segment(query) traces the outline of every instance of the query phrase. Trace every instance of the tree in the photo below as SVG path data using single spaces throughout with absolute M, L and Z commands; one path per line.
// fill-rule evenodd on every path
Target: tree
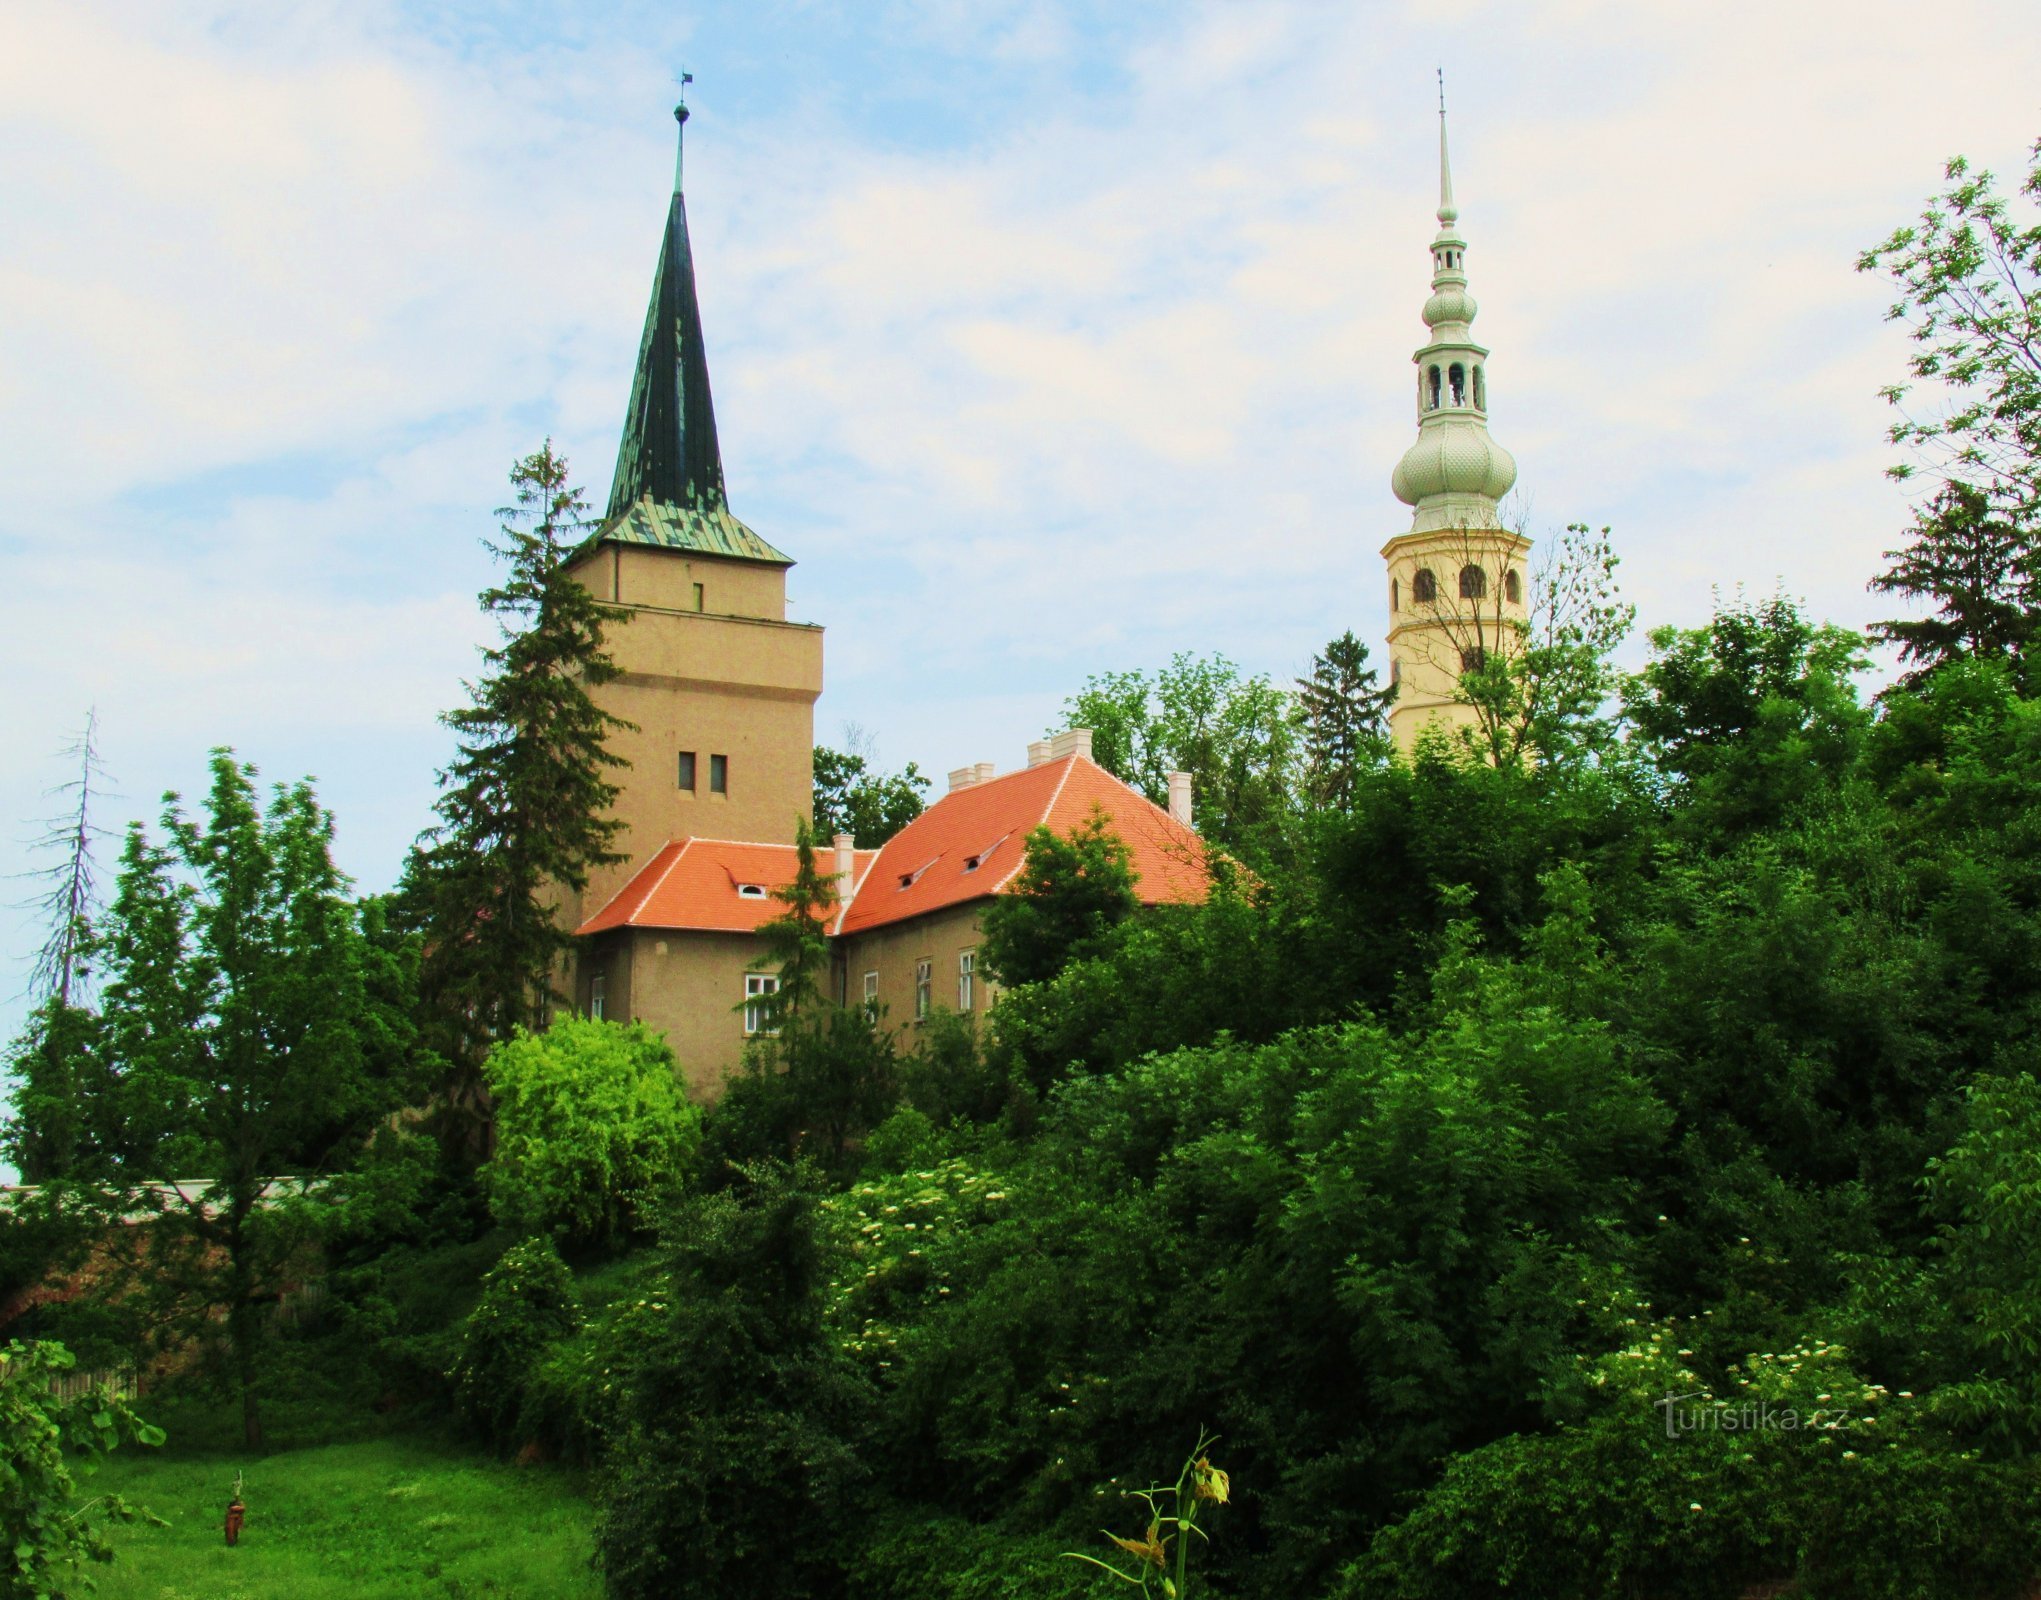
M 106 773 L 98 754 L 96 713 L 88 712 L 83 728 L 62 754 L 75 763 L 76 775 L 51 792 L 64 800 L 63 812 L 47 820 L 34 845 L 55 857 L 37 876 L 44 888 L 33 900 L 46 934 L 32 964 L 29 993 L 35 1003 L 24 1031 L 8 1052 L 8 1071 L 14 1085 L 4 1147 L 25 1182 L 38 1183 L 69 1175 L 78 1160 L 83 1124 L 79 1096 L 83 1066 L 97 1046 L 98 1020 L 90 1008 L 91 950 L 95 923 L 103 907 L 95 850 L 106 831 L 95 822 L 95 804 L 104 797 Z
M 672 1053 L 644 1024 L 562 1018 L 542 1034 L 520 1033 L 494 1047 L 484 1063 L 484 1078 L 495 1102 L 496 1152 L 481 1174 L 496 1218 L 517 1230 L 552 1234 L 583 1247 L 612 1245 L 650 1221 L 659 1199 L 682 1184 L 699 1145 L 700 1114 L 682 1095 Z
M 57 1383 L 75 1364 L 62 1344 L 11 1342 L 0 1354 L 0 1457 L 7 1465 L 0 1477 L 0 1600 L 73 1600 L 93 1587 L 76 1569 L 83 1560 L 112 1561 L 114 1553 L 102 1529 L 142 1518 L 162 1526 L 161 1520 L 113 1494 L 75 1505 L 78 1480 L 102 1456 L 126 1441 L 154 1447 L 164 1442 L 163 1430 L 141 1421 L 124 1401 L 96 1390 L 60 1399 Z
M 1351 803 L 1357 772 L 1385 756 L 1388 746 L 1386 713 L 1396 694 L 1394 686 L 1382 687 L 1368 660 L 1368 647 L 1349 630 L 1329 643 L 1313 660 L 1311 676 L 1298 682 L 1295 699 L 1303 731 L 1304 792 L 1316 808 L 1345 811 Z
M 1008 891 L 994 897 L 983 916 L 982 962 L 998 982 L 1011 986 L 1049 979 L 1140 907 L 1128 847 L 1113 833 L 1103 812 L 1096 809 L 1066 837 L 1040 825 L 1027 836 L 1025 862 Z
M 814 828 L 817 839 L 827 841 L 842 833 L 850 834 L 858 848 L 878 848 L 922 813 L 929 781 L 911 761 L 897 775 L 875 772 L 868 754 L 854 750 L 839 751 L 822 745 L 814 748 Z
M 597 1485 L 597 1557 L 609 1594 L 623 1600 L 800 1600 L 838 1592 L 859 1490 L 870 1473 L 859 1452 L 873 1396 L 823 1321 L 831 1260 L 828 1224 L 807 1173 L 763 1163 L 739 1173 L 737 1186 L 687 1203 L 667 1235 L 672 1290 L 637 1329 L 628 1369 L 619 1375 L 626 1426 Z
M 1912 379 L 1941 385 L 1945 405 L 1937 414 L 1915 415 L 1907 409 L 1913 385 L 1896 383 L 1881 391 L 1899 414 L 1887 435 L 1938 476 L 1982 492 L 1994 510 L 2029 528 L 2041 510 L 2041 225 L 2017 221 L 1989 171 L 1975 171 L 1959 155 L 1944 168 L 1948 187 L 1930 200 L 1917 225 L 1902 227 L 1859 257 L 1858 270 L 1882 272 L 1900 291 L 1887 319 L 1902 324 L 1916 347 L 1908 362 Z M 2036 141 L 2021 194 L 2041 201 L 2041 141 Z M 1916 464 L 1902 461 L 1888 470 L 1899 481 L 1914 476 Z
M 589 692 L 621 675 L 602 645 L 607 609 L 566 570 L 588 521 L 585 501 L 550 441 L 512 467 L 515 504 L 502 510 L 502 537 L 489 546 L 508 566 L 502 582 L 481 592 L 480 605 L 499 624 L 500 642 L 484 651 L 487 672 L 467 689 L 472 703 L 441 718 L 458 736 L 458 754 L 441 776 L 438 820 L 414 855 L 407 899 L 428 933 L 422 976 L 423 997 L 440 1022 L 444 1052 L 471 1075 L 491 1043 L 544 1025 L 555 1005 L 554 971 L 573 939 L 559 917 L 559 897 L 584 890 L 591 868 L 622 859 L 610 848 L 621 824 L 607 813 L 619 790 L 605 775 L 622 761 L 605 746 L 607 735 L 629 725 L 600 707 Z
M 867 1007 L 836 1004 L 825 992 L 830 966 L 827 921 L 837 902 L 835 881 L 817 868 L 814 829 L 797 825 L 795 877 L 773 895 L 786 909 L 759 929 L 767 950 L 756 965 L 776 972 L 776 989 L 746 1004 L 756 1008 L 759 1035 L 747 1055 L 745 1074 L 732 1082 L 719 1111 L 717 1134 L 729 1153 L 795 1155 L 817 1142 L 831 1163 L 840 1163 L 851 1142 L 881 1122 L 898 1098 L 892 1037 Z
M 1153 677 L 1140 671 L 1095 674 L 1064 705 L 1065 726 L 1091 728 L 1093 757 L 1100 765 L 1160 805 L 1168 801 L 1168 773 L 1182 770 L 1191 774 L 1200 834 L 1224 848 L 1250 854 L 1294 809 L 1298 752 L 1297 730 L 1290 697 L 1261 675 L 1247 676 L 1223 654 L 1200 658 L 1182 652 Z
M 345 881 L 331 860 L 332 821 L 306 783 L 277 787 L 266 810 L 257 804 L 253 769 L 216 750 L 203 821 L 185 818 L 176 794 L 166 795 L 160 844 L 138 822 L 129 829 L 113 903 L 98 945 L 105 970 L 104 1076 L 90 1096 L 105 1178 L 119 1207 L 153 1220 L 118 1232 L 136 1275 L 163 1301 L 168 1323 L 188 1336 L 211 1337 L 223 1329 L 250 1448 L 262 1444 L 258 1386 L 275 1300 L 295 1274 L 318 1211 L 318 1176 L 353 1160 L 375 1118 L 397 1103 L 402 1085 L 374 1074 L 363 1034 L 388 1029 L 363 979 L 363 939 Z
M 1865 666 L 1864 640 L 1847 629 L 1807 622 L 1791 599 L 1778 595 L 1763 603 L 1720 606 L 1706 629 L 1657 628 L 1650 636 L 1655 659 L 1623 684 L 1623 706 L 1637 749 L 1671 784 L 1673 796 L 1692 810 L 1693 825 L 1708 837 L 1725 838 L 1779 819 L 1848 769 L 1869 719 L 1856 694 L 1854 678 Z
M 2031 533 L 1994 509 L 1985 491 L 1952 479 L 1924 507 L 1917 509 L 1911 540 L 1901 549 L 1886 552 L 1887 567 L 1868 586 L 1875 591 L 1929 601 L 1934 609 L 1927 617 L 1873 623 L 1872 637 L 1899 645 L 1901 660 L 1915 664 L 1905 682 L 1917 683 L 1946 662 L 1959 659 L 2001 660 L 2019 673 L 2041 623 L 2041 570 Z
M 1606 528 L 1594 535 L 1585 524 L 1571 524 L 1549 547 L 1529 583 L 1522 619 L 1509 580 L 1524 581 L 1510 566 L 1524 536 L 1520 529 L 1465 528 L 1446 565 L 1496 574 L 1473 593 L 1451 593 L 1440 583 L 1429 600 L 1409 599 L 1410 610 L 1430 625 L 1415 634 L 1440 674 L 1456 684 L 1455 699 L 1473 711 L 1472 725 L 1460 735 L 1467 751 L 1492 765 L 1515 764 L 1531 758 L 1550 765 L 1588 758 L 1609 748 L 1615 731 L 1606 711 L 1618 684 L 1610 659 L 1634 622 L 1634 607 L 1621 600 L 1615 574 L 1618 563 Z

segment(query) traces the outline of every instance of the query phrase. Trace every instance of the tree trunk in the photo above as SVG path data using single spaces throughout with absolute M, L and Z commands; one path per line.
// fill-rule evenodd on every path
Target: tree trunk
M 241 1395 L 245 1446 L 252 1451 L 263 1448 L 263 1435 L 256 1381 L 255 1343 L 257 1335 L 253 1324 L 261 1313 L 259 1308 L 245 1295 L 238 1297 L 229 1317 L 229 1332 Z

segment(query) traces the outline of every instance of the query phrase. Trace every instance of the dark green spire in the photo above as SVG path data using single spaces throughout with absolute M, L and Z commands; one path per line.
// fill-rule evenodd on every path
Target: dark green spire
M 607 516 L 598 538 L 664 545 L 789 565 L 789 560 L 730 515 L 715 424 L 678 157 L 674 186 L 642 338 Z M 673 113 L 682 130 L 690 112 L 683 102 Z

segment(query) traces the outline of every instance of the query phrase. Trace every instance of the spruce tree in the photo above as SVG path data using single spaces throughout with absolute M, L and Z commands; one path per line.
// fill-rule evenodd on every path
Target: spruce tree
M 1368 659 L 1368 647 L 1349 630 L 1328 644 L 1314 659 L 1310 677 L 1298 680 L 1296 701 L 1303 730 L 1306 796 L 1314 807 L 1343 812 L 1351 805 L 1358 773 L 1387 751 L 1387 710 L 1395 695 L 1394 687 L 1382 687 Z
M 88 712 L 83 729 L 62 754 L 75 763 L 76 775 L 51 792 L 62 801 L 62 811 L 48 819 L 34 844 L 54 858 L 35 875 L 43 887 L 32 903 L 44 923 L 45 936 L 32 964 L 28 996 L 35 1004 L 25 1028 L 8 1052 L 7 1070 L 14 1083 L 8 1125 L 0 1144 L 25 1182 L 35 1184 L 71 1175 L 80 1157 L 85 1122 L 78 1098 L 98 1041 L 99 1022 L 90 1005 L 92 945 L 102 902 L 94 849 L 106 831 L 95 821 L 95 804 L 105 798 L 106 775 L 98 754 L 96 713 Z
M 1910 596 L 1933 605 L 1926 617 L 1873 623 L 1872 636 L 1900 646 L 1901 659 L 1914 665 L 1907 682 L 1922 680 L 1947 661 L 1965 658 L 2005 661 L 2018 671 L 2041 622 L 2041 586 L 2032 534 L 2011 515 L 1995 510 L 1985 490 L 1952 481 L 1918 511 L 1909 543 L 1885 554 L 1889 566 L 1869 584 L 1875 592 Z
M 561 896 L 584 890 L 591 869 L 622 859 L 610 846 L 621 825 L 607 813 L 619 790 L 606 775 L 623 762 L 604 743 L 610 732 L 630 726 L 596 704 L 589 691 L 621 676 L 602 644 L 608 610 L 566 570 L 590 524 L 585 498 L 568 480 L 568 464 L 549 441 L 511 470 L 517 503 L 502 510 L 502 537 L 490 545 L 508 569 L 478 600 L 500 628 L 500 642 L 484 651 L 486 673 L 468 688 L 472 703 L 441 718 L 458 736 L 458 755 L 440 775 L 439 819 L 414 856 L 406 898 L 428 934 L 420 990 L 440 1030 L 434 1044 L 456 1065 L 455 1103 L 473 1099 L 476 1068 L 491 1043 L 545 1024 L 555 1004 L 554 974 L 572 936 L 558 914 Z

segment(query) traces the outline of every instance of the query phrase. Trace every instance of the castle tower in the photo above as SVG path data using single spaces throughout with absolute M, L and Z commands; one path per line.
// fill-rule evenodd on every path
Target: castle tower
M 1432 292 L 1421 312 L 1431 340 L 1416 352 L 1418 437 L 1395 467 L 1390 486 L 1398 499 L 1413 507 L 1412 527 L 1383 546 L 1390 587 L 1389 655 L 1398 693 L 1389 718 L 1395 741 L 1407 753 L 1428 724 L 1463 725 L 1473 713 L 1453 698 L 1461 673 L 1485 657 L 1518 647 L 1528 599 L 1527 538 L 1500 525 L 1496 506 L 1516 480 L 1515 460 L 1487 432 L 1486 350 L 1470 337 L 1478 306 L 1469 292 L 1451 182 L 1443 94 L 1440 101 L 1440 228 L 1432 244 Z
M 626 861 L 594 872 L 579 905 L 563 908 L 574 921 L 608 901 L 635 870 L 671 841 L 692 837 L 788 844 L 812 807 L 813 706 L 822 687 L 822 629 L 785 620 L 789 559 L 732 515 L 728 505 L 709 386 L 679 158 L 606 516 L 569 571 L 618 613 L 604 632 L 608 649 L 624 675 L 594 692 L 601 705 L 636 726 L 613 734 L 608 746 L 627 763 L 610 777 L 621 788 L 613 813 L 625 824 L 616 844 Z M 674 110 L 682 130 L 689 114 L 684 104 Z

